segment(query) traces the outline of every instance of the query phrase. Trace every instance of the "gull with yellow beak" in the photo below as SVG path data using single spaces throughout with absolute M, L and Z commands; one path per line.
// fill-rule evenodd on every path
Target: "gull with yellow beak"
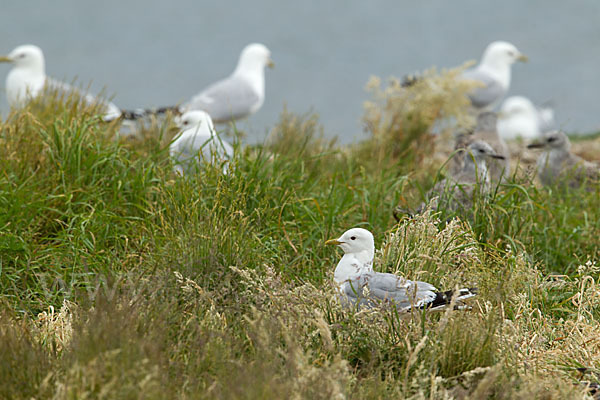
M 258 43 L 253 43 L 246 46 L 241 52 L 237 66 L 231 75 L 210 85 L 181 106 L 172 106 L 155 109 L 138 110 L 126 112 L 127 118 L 134 119 L 141 118 L 150 114 L 161 114 L 167 111 L 172 110 L 179 114 L 199 110 L 208 113 L 214 123 L 224 123 L 244 118 L 257 112 L 263 105 L 265 98 L 265 67 L 273 68 L 274 64 L 271 58 L 271 52 L 265 45 Z
M 481 86 L 474 89 L 469 95 L 472 106 L 477 110 L 483 111 L 492 109 L 506 94 L 510 86 L 511 76 L 511 65 L 518 61 L 525 62 L 529 59 L 517 49 L 513 44 L 503 41 L 496 41 L 489 44 L 486 49 L 479 64 L 473 68 L 465 71 L 462 75 L 462 79 L 478 82 Z
M 340 290 L 342 304 L 352 306 L 356 305 L 370 307 L 381 305 L 391 305 L 396 307 L 399 312 L 409 312 L 416 309 L 440 310 L 451 304 L 455 304 L 457 308 L 465 308 L 464 300 L 474 297 L 478 289 L 463 289 L 440 292 L 431 284 L 419 281 L 414 281 L 389 273 L 382 273 L 373 271 L 373 261 L 375 250 L 373 235 L 368 230 L 361 228 L 352 228 L 337 239 L 328 240 L 325 244 L 338 246 L 344 251 L 344 255 L 337 265 L 334 275 L 334 280 Z
M 67 83 L 61 82 L 46 76 L 45 69 L 45 60 L 42 50 L 38 47 L 34 45 L 21 45 L 14 49 L 6 56 L 0 57 L 0 62 L 5 62 L 12 63 L 13 67 L 8 74 L 6 81 L 6 93 L 8 102 L 11 107 L 18 108 L 22 107 L 30 100 L 40 95 L 45 87 L 59 92 L 67 96 L 74 93 L 82 97 L 85 102 L 89 104 L 99 104 L 103 106 L 105 114 L 104 119 L 108 121 L 118 118 L 121 114 L 119 108 L 112 103 L 107 101 L 82 92 Z
M 504 41 L 494 41 L 487 46 L 479 64 L 474 67 L 463 72 L 460 78 L 467 81 L 472 81 L 478 85 L 468 95 L 471 102 L 471 105 L 476 112 L 488 111 L 495 107 L 506 94 L 510 86 L 512 64 L 518 61 L 525 62 L 529 59 L 522 53 L 511 43 Z M 409 76 L 405 77 L 402 83 L 402 87 L 408 87 L 413 85 L 421 79 L 417 76 Z
M 230 76 L 209 86 L 181 107 L 181 111 L 201 110 L 207 112 L 215 123 L 221 123 L 244 118 L 256 112 L 262 107 L 265 97 L 265 67 L 273 67 L 270 50 L 262 44 L 254 43 L 245 47 L 241 54 L 236 68 Z

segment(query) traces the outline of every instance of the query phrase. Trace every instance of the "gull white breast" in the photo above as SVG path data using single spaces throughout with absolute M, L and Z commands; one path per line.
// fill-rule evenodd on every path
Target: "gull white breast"
M 344 305 L 373 307 L 378 306 L 395 306 L 399 312 L 408 312 L 414 309 L 421 309 L 426 308 L 432 310 L 445 308 L 453 302 L 460 308 L 465 300 L 475 296 L 477 289 L 461 289 L 457 291 L 440 292 L 431 284 L 420 281 L 412 281 L 394 274 L 375 272 L 373 268 L 373 261 L 375 249 L 373 235 L 368 230 L 361 228 L 352 228 L 337 239 L 328 240 L 326 244 L 339 246 L 345 253 L 335 268 L 334 279 L 340 290 L 340 299 Z

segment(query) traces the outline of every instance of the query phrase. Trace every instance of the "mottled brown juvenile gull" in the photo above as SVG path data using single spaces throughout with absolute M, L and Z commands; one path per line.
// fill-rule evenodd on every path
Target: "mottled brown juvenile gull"
M 490 179 L 487 164 L 490 159 L 504 160 L 504 156 L 495 153 L 491 146 L 485 142 L 480 140 L 476 140 L 469 144 L 466 150 L 463 162 L 463 167 L 458 173 L 452 174 L 435 185 L 427 194 L 426 199 L 431 208 L 438 210 L 442 207 L 449 211 L 468 210 L 472 209 L 476 197 L 487 195 L 490 189 Z M 418 208 L 417 212 L 423 211 L 427 205 L 426 201 Z
M 549 186 L 557 184 L 563 186 L 567 186 L 571 188 L 577 188 L 587 182 L 589 190 L 594 190 L 594 186 L 600 183 L 600 165 L 587 161 L 576 155 L 570 152 L 571 146 L 569 139 L 562 131 L 554 131 L 546 134 L 540 142 L 530 144 L 527 148 L 543 148 L 546 150 L 538 157 L 537 164 L 538 176 L 543 185 Z
M 444 308 L 451 304 L 454 296 L 454 304 L 459 308 L 464 308 L 464 300 L 474 297 L 478 293 L 476 289 L 463 289 L 440 292 L 431 284 L 420 281 L 414 281 L 389 273 L 382 273 L 373 271 L 373 261 L 375 250 L 373 235 L 368 230 L 361 228 L 352 228 L 337 239 L 329 240 L 325 244 L 339 246 L 344 252 L 342 259 L 338 262 L 334 275 L 334 280 L 340 291 L 342 304 L 349 306 L 356 305 L 370 307 L 385 305 L 395 306 L 399 312 L 409 312 L 415 309 L 424 309 L 435 310 Z
M 490 111 L 484 111 L 478 115 L 476 125 L 472 132 L 459 134 L 456 139 L 455 150 L 467 148 L 472 143 L 478 140 L 483 141 L 490 145 L 496 154 L 504 157 L 504 159 L 491 158 L 487 160 L 487 165 L 491 184 L 496 185 L 510 176 L 510 152 L 506 143 L 499 135 L 496 127 L 497 123 L 497 114 Z M 464 156 L 467 156 L 466 152 L 461 152 L 453 158 L 453 169 L 455 173 L 459 173 L 463 167 Z

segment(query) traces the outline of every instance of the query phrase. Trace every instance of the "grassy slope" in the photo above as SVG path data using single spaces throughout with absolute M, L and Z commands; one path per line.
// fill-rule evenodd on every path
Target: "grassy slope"
M 600 194 L 583 190 L 565 193 L 538 188 L 521 175 L 498 189 L 491 201 L 477 201 L 475 217 L 470 223 L 430 213 L 396 225 L 390 212 L 398 202 L 417 205 L 420 192 L 431 185 L 440 165 L 427 160 L 435 145 L 427 133 L 442 116 L 453 116 L 459 121 L 457 94 L 440 96 L 418 87 L 405 98 L 388 91 L 375 91 L 376 102 L 368 106 L 365 121 L 374 138 L 357 146 L 341 147 L 322 139 L 316 116 L 296 116 L 284 111 L 269 143 L 237 151 L 232 173 L 223 177 L 219 167 L 204 166 L 190 179 L 175 178 L 165 150 L 171 132 L 152 128 L 142 140 L 114 140 L 114 127 L 100 122 L 92 109 L 37 103 L 10 115 L 1 127 L 0 226 L 0 284 L 3 298 L 0 323 L 0 398 L 385 398 L 483 398 L 582 397 L 583 389 L 577 385 L 576 367 L 600 368 L 598 259 L 600 223 Z M 473 312 L 418 315 L 402 321 L 391 310 L 354 312 L 340 309 L 330 279 L 340 253 L 321 244 L 352 226 L 364 226 L 376 235 L 377 269 L 426 280 L 443 289 L 461 285 L 481 287 L 480 297 Z

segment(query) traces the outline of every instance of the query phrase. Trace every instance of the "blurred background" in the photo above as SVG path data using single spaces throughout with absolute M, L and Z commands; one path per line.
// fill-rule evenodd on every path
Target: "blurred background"
M 271 49 L 276 68 L 266 71 L 266 102 L 261 110 L 238 126 L 248 133 L 248 142 L 262 141 L 285 105 L 293 112 L 317 111 L 328 136 L 338 135 L 342 143 L 358 140 L 363 136 L 361 121 L 363 102 L 370 98 L 364 88 L 369 76 L 398 77 L 434 66 L 441 68 L 457 66 L 468 60 L 478 60 L 487 44 L 494 40 L 509 40 L 531 58 L 529 64 L 515 64 L 509 95 L 525 95 L 537 103 L 550 102 L 555 107 L 557 124 L 569 132 L 592 132 L 600 129 L 599 96 L 600 89 L 600 3 L 596 0 L 529 0 L 505 0 L 501 2 L 474 0 L 430 0 L 416 1 L 376 0 L 351 2 L 344 0 L 285 2 L 280 0 L 216 1 L 172 0 L 168 1 L 128 0 L 104 0 L 100 2 L 83 2 L 79 0 L 30 1 L 4 2 L 0 19 L 0 53 L 5 54 L 20 44 L 36 44 L 45 51 L 47 75 L 85 86 L 91 83 L 92 93 L 103 89 L 122 108 L 170 105 L 186 100 L 214 81 L 228 75 L 233 71 L 241 49 L 250 42 L 262 42 Z M 4 81 L 10 65 L 0 65 L 0 83 L 4 93 Z M 0 102 L 0 110 L 5 116 L 8 106 L 3 92 Z

